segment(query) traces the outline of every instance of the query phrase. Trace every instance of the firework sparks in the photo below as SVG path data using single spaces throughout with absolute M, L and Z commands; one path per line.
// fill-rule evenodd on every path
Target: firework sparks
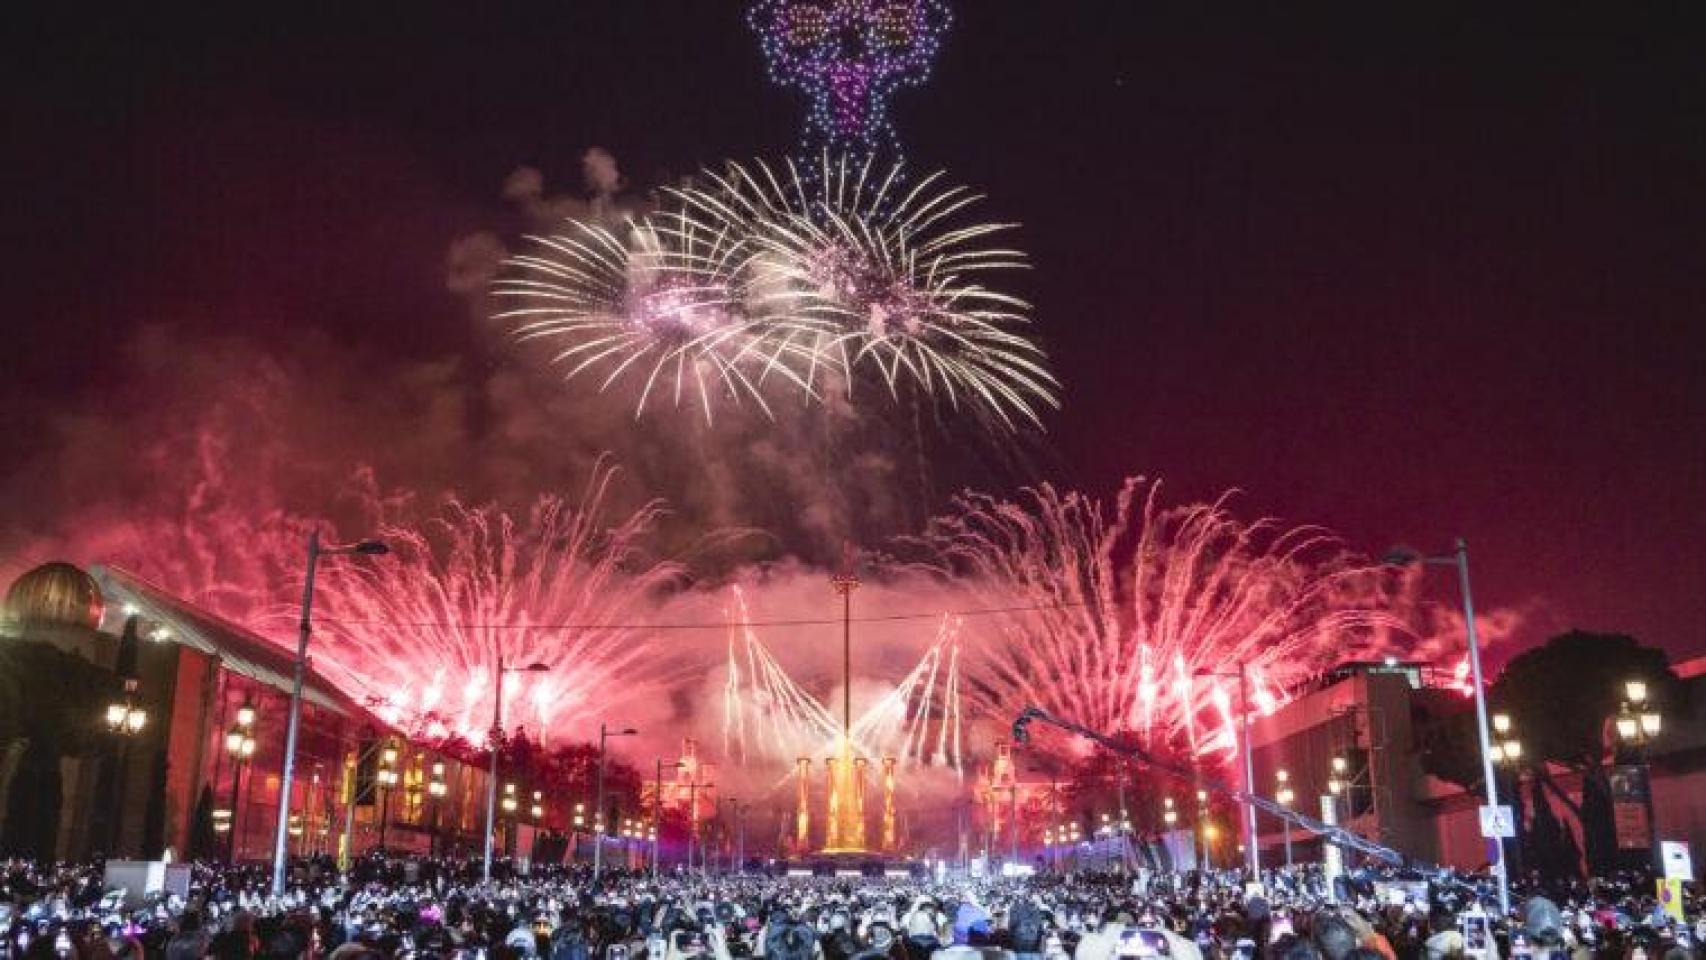
M 809 185 L 792 163 L 781 174 L 761 163 L 705 174 L 711 188 L 672 191 L 686 208 L 713 225 L 712 232 L 746 236 L 741 264 L 747 310 L 787 333 L 780 339 L 792 346 L 807 344 L 814 361 L 805 374 L 810 383 L 820 371 L 841 373 L 851 391 L 860 371 L 872 370 L 893 400 L 900 400 L 903 386 L 991 416 L 1010 430 L 1020 421 L 1040 426 L 1039 408 L 1058 406 L 1058 386 L 1038 345 L 1022 331 L 1030 322 L 1028 303 L 985 284 L 984 279 L 1028 266 L 1023 252 L 991 242 L 1014 228 L 1012 223 L 961 222 L 980 197 L 963 186 L 941 186 L 941 173 L 906 187 L 899 165 L 882 170 L 825 158 L 817 181 Z
M 1213 504 L 1163 509 L 1158 503 L 1159 485 L 1131 479 L 1108 511 L 1102 503 L 1044 485 L 1018 502 L 973 495 L 960 500 L 958 512 L 935 523 L 925 541 L 938 563 L 994 603 L 1035 608 L 1003 617 L 966 652 L 967 697 L 981 713 L 1009 713 L 1019 704 L 1034 704 L 1101 729 L 1135 731 L 1153 743 L 1181 743 L 1196 752 L 1229 751 L 1234 747 L 1235 670 L 1247 669 L 1253 710 L 1270 713 L 1298 681 L 1366 644 L 1371 647 L 1404 630 L 1403 619 L 1392 611 L 1384 573 L 1346 559 L 1333 539 L 1314 527 L 1285 528 L 1272 521 L 1243 524 L 1228 513 L 1225 496 Z
M 494 284 L 494 295 L 514 305 L 495 316 L 511 324 L 519 341 L 543 340 L 558 348 L 553 361 L 566 368 L 566 379 L 601 373 L 601 393 L 629 374 L 642 380 L 634 413 L 641 416 L 655 392 L 669 392 L 676 406 L 693 401 L 710 421 L 717 398 L 750 398 L 769 414 L 762 387 L 773 376 L 806 387 L 790 365 L 801 353 L 772 320 L 748 317 L 739 307 L 731 268 L 741 242 L 726 232 L 708 231 L 688 216 L 661 213 L 628 222 L 618 232 L 590 222 L 567 221 L 561 234 L 529 238 L 534 250 L 506 261 L 508 273 Z
M 728 612 L 728 646 L 723 703 L 723 743 L 725 755 L 739 763 L 833 753 L 842 736 L 841 721 L 817 698 L 799 687 L 752 630 L 745 592 L 735 587 Z M 962 720 L 959 667 L 960 618 L 944 615 L 934 639 L 911 670 L 854 720 L 851 733 L 856 752 L 866 755 L 895 757 L 903 765 L 932 766 L 962 770 Z
M 331 676 L 389 723 L 428 734 L 436 728 L 478 744 L 491 718 L 495 668 L 541 663 L 549 672 L 516 674 L 505 685 L 504 716 L 539 734 L 571 728 L 583 734 L 586 709 L 613 710 L 658 695 L 681 678 L 680 668 L 631 626 L 654 592 L 676 583 L 682 572 L 675 564 L 648 561 L 639 548 L 661 511 L 653 504 L 607 527 L 604 500 L 614 470 L 600 469 L 579 504 L 543 497 L 523 523 L 499 511 L 450 504 L 439 518 L 421 527 L 388 527 L 382 534 L 394 553 L 382 562 L 328 566 L 317 588 L 316 613 L 323 640 L 321 662 Z

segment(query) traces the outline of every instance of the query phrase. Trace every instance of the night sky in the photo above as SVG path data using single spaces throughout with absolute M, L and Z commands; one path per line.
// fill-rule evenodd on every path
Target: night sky
M 1706 651 L 1706 383 L 1701 376 L 1706 261 L 1706 30 L 1678 4 L 1441 4 L 1267 5 L 1260 11 L 1205 13 L 1194 3 L 957 0 L 958 21 L 930 85 L 899 96 L 897 125 L 917 164 L 944 167 L 988 193 L 990 214 L 1019 221 L 1037 270 L 1023 282 L 1067 391 L 1039 472 L 1104 493 L 1130 472 L 1162 476 L 1177 500 L 1243 488 L 1240 511 L 1328 525 L 1362 551 L 1470 540 L 1480 602 L 1523 610 L 1525 642 L 1566 627 L 1627 631 L 1680 655 Z M 182 341 L 236 336 L 279 350 L 308 332 L 349 349 L 429 358 L 466 349 L 468 316 L 443 283 L 444 251 L 455 237 L 503 219 L 503 178 L 524 163 L 571 187 L 589 146 L 608 148 L 641 190 L 729 157 L 778 156 L 793 145 L 800 110 L 793 94 L 770 86 L 738 3 L 716 0 L 563 0 L 536 4 L 206 4 L 203 12 L 67 7 L 51 21 L 11 18 L 3 169 L 8 354 L 1 391 L 14 463 L 56 455 L 52 418 L 151 390 L 122 347 L 143 329 L 165 324 Z M 13 523 L 33 510 L 14 483 L 1 512 Z

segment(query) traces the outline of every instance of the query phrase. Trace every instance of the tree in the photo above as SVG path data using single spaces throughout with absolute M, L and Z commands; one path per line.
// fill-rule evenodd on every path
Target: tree
M 0 743 L 23 738 L 28 743 L 6 796 L 6 820 L 0 838 L 0 854 L 47 860 L 55 858 L 63 794 L 60 766 L 63 756 L 87 753 L 97 742 L 98 725 L 106 702 L 120 691 L 116 675 L 50 644 L 38 641 L 16 640 L 0 645 Z
M 1491 708 L 1508 713 L 1523 747 L 1524 772 L 1569 812 L 1580 826 L 1590 871 L 1602 875 L 1616 868 L 1617 849 L 1608 774 L 1612 757 L 1609 724 L 1623 697 L 1625 680 L 1645 680 L 1654 703 L 1674 709 L 1681 706 L 1687 692 L 1671 671 L 1664 651 L 1642 645 L 1627 635 L 1571 631 L 1515 657 L 1489 688 Z M 1480 788 L 1481 775 L 1473 711 L 1465 709 L 1447 716 L 1435 716 L 1423 732 L 1425 770 L 1474 791 Z M 1578 803 L 1559 786 L 1552 774 L 1554 765 L 1574 772 L 1582 782 L 1582 800 Z M 1538 831 L 1540 810 L 1535 811 Z
M 4 831 L 0 833 L 0 856 L 24 858 L 41 864 L 55 861 L 63 793 L 60 763 L 62 752 L 60 746 L 48 737 L 39 735 L 31 738 L 21 758 L 7 798 Z
M 1528 833 L 1525 858 L 1533 871 L 1537 872 L 1544 881 L 1553 882 L 1578 878 L 1580 874 L 1578 850 L 1568 828 L 1558 820 L 1540 780 L 1536 779 L 1530 783 L 1534 811 L 1532 828 Z

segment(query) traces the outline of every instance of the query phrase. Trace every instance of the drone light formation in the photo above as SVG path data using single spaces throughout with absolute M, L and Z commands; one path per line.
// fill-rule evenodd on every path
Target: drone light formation
M 812 158 L 826 154 L 852 157 L 858 165 L 877 157 L 898 162 L 901 158 L 898 140 L 889 115 L 890 101 L 899 89 L 923 84 L 929 77 L 943 39 L 952 22 L 952 13 L 942 0 L 757 0 L 748 10 L 748 21 L 758 38 L 773 82 L 802 90 L 809 100 L 801 141 L 800 158 Z

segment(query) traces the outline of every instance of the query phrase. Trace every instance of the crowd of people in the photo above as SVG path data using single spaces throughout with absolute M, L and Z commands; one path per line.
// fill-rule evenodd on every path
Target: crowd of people
M 495 960 L 1052 960 L 1514 960 L 1518 958 L 1690 960 L 1706 935 L 1699 900 L 1685 904 L 1689 921 L 1677 922 L 1634 880 L 1597 881 L 1519 894 L 1507 915 L 1473 879 L 1362 873 L 1329 888 L 1315 867 L 1273 871 L 1258 884 L 1235 872 L 1045 874 L 1027 877 L 817 877 L 606 872 L 595 881 L 586 867 L 550 868 L 481 882 L 477 865 L 374 857 L 341 874 L 328 864 L 301 865 L 283 897 L 271 897 L 265 870 L 195 864 L 187 892 L 135 896 L 107 887 L 101 866 L 0 864 L 0 960 L 174 960 L 318 957 Z

